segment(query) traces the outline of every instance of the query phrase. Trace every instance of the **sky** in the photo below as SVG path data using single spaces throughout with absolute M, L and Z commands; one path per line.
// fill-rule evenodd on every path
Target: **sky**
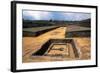
M 56 12 L 52 11 L 37 11 L 27 10 L 23 10 L 23 14 L 22 12 L 23 17 L 21 17 L 25 20 L 62 20 L 73 21 L 77 21 L 84 20 L 90 18 L 91 18 L 91 14 L 90 13 L 86 13 L 72 12 L 62 12 L 54 11 Z

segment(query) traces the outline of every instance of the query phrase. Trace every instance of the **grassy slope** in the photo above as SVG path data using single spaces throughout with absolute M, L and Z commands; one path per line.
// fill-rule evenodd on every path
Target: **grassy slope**
M 44 30 L 54 28 L 58 26 L 46 26 L 44 27 L 37 27 L 27 28 L 23 28 L 23 32 L 24 31 L 36 32 Z

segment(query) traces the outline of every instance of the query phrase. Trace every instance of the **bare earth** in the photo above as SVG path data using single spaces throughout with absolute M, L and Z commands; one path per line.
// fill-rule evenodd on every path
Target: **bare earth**
M 91 50 L 91 41 L 89 37 L 85 37 L 83 38 L 84 37 L 73 38 L 76 43 L 78 50 L 80 54 L 79 58 L 75 58 L 75 56 L 73 52 L 73 50 L 71 44 L 62 45 L 58 46 L 60 45 L 53 46 L 53 48 L 61 47 L 66 48 L 62 51 L 56 50 L 50 50 L 50 52 L 46 55 L 48 56 L 32 56 L 32 52 L 33 53 L 40 49 L 42 45 L 50 39 L 58 39 L 63 38 L 61 39 L 65 38 L 65 32 L 67 28 L 65 27 L 60 27 L 58 28 L 53 30 L 45 33 L 39 36 L 35 37 L 23 37 L 23 44 L 22 42 L 23 46 L 23 48 L 22 52 L 23 50 L 22 54 L 23 54 L 22 56 L 23 60 L 22 58 L 23 63 L 32 62 L 40 62 L 53 61 L 57 61 L 72 60 L 78 60 L 76 59 L 80 60 L 84 60 L 92 58 L 91 57 L 91 52 L 90 54 Z M 54 54 L 60 54 L 58 55 L 54 56 L 56 55 Z

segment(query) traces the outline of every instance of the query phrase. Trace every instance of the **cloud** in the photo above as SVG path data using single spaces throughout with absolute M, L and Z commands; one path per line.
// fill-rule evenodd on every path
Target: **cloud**
M 91 15 L 88 13 L 80 13 L 76 12 L 78 13 L 74 12 L 69 12 L 71 13 L 63 13 L 63 16 L 65 16 L 65 20 L 72 20 L 73 21 L 78 20 L 78 21 L 86 19 L 91 18 Z
M 70 20 L 68 21 L 72 20 L 73 21 L 78 20 L 82 20 L 90 18 L 92 16 L 88 13 L 83 13 L 69 12 L 54 12 L 50 11 L 52 12 L 48 11 L 23 11 L 23 19 L 34 20 L 51 20 L 49 19 L 58 20 Z
M 31 18 L 31 20 L 40 20 L 44 19 L 45 20 L 51 17 L 50 12 L 46 12 L 36 11 L 23 11 L 23 19 L 26 19 Z

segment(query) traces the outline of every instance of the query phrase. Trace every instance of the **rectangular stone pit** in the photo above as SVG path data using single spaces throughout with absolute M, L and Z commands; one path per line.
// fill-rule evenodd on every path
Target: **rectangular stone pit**
M 63 51 L 64 49 L 63 47 L 61 50 L 61 46 L 65 47 L 68 43 L 69 44 L 72 45 L 73 53 L 74 51 L 75 58 L 79 58 L 79 54 L 78 49 L 75 44 L 75 41 L 72 39 L 52 39 L 48 40 L 45 44 L 43 44 L 39 50 L 32 54 L 32 56 L 42 56 L 53 55 L 49 52 L 54 52 L 54 50 L 58 51 L 59 51 L 59 53 Z M 54 45 L 59 45 L 59 46 L 58 50 L 57 48 L 54 49 Z M 69 53 L 67 51 L 68 51 L 70 50 L 65 49 L 67 50 L 66 52 L 67 56 Z M 56 53 L 55 52 L 55 54 L 56 54 Z

